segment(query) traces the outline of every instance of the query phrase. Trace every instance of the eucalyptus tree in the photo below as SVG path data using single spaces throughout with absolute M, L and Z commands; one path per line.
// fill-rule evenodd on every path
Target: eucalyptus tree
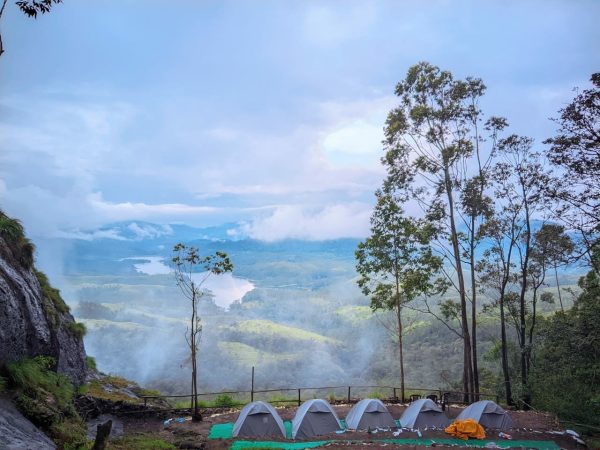
M 517 213 L 514 222 L 519 230 L 518 239 L 513 243 L 518 263 L 517 269 L 519 286 L 518 301 L 516 305 L 511 304 L 511 310 L 517 314 L 515 326 L 519 342 L 521 365 L 521 382 L 523 393 L 522 400 L 525 404 L 529 404 L 528 383 L 528 376 L 529 360 L 531 351 L 527 337 L 527 323 L 529 311 L 527 300 L 528 291 L 532 288 L 531 277 L 533 249 L 533 222 L 536 217 L 548 209 L 548 200 L 545 196 L 546 188 L 549 183 L 550 177 L 545 168 L 543 159 L 541 154 L 533 150 L 533 139 L 526 137 L 512 135 L 499 141 L 497 149 L 494 154 L 497 158 L 497 162 L 494 168 L 494 179 L 496 186 L 496 202 Z
M 594 73 L 591 77 L 593 86 L 580 92 L 566 107 L 560 110 L 560 116 L 556 121 L 559 126 L 557 135 L 544 142 L 550 146 L 546 154 L 553 165 L 563 169 L 558 183 L 548 185 L 547 190 L 550 195 L 559 202 L 556 217 L 570 228 L 579 232 L 583 249 L 581 256 L 587 257 L 589 265 L 600 275 L 600 267 L 593 264 L 595 260 L 591 257 L 595 247 L 599 246 L 600 224 L 600 73 Z
M 410 68 L 405 79 L 397 84 L 395 91 L 401 103 L 389 113 L 385 128 L 386 155 L 381 160 L 389 173 L 383 189 L 401 191 L 422 207 L 426 219 L 432 223 L 436 231 L 432 246 L 442 257 L 450 270 L 443 268 L 448 282 L 455 288 L 458 296 L 459 319 L 463 344 L 463 386 L 468 398 L 477 390 L 477 375 L 474 369 L 476 356 L 469 326 L 467 301 L 472 301 L 471 318 L 472 331 L 476 326 L 475 251 L 488 202 L 485 198 L 486 174 L 489 164 L 489 151 L 485 158 L 479 146 L 484 142 L 478 129 L 483 116 L 477 104 L 487 88 L 480 79 L 455 80 L 451 73 L 424 62 Z M 470 296 L 465 279 L 465 263 L 471 266 L 471 289 Z M 491 122 L 494 129 L 499 130 L 506 125 L 502 118 Z M 469 230 L 466 234 L 460 232 L 461 227 Z
M 405 305 L 421 295 L 430 295 L 438 293 L 445 287 L 441 280 L 434 280 L 442 265 L 442 258 L 434 256 L 429 245 L 433 229 L 423 220 L 417 220 L 407 216 L 398 202 L 392 194 L 381 191 L 376 191 L 377 202 L 371 217 L 371 234 L 367 239 L 359 244 L 355 254 L 357 260 L 358 284 L 364 294 L 370 297 L 372 311 L 383 310 L 393 311 L 396 317 L 401 395 L 403 402 L 405 397 L 405 383 L 403 349 L 403 320 L 402 311 Z
M 508 203 L 497 208 L 493 217 L 485 225 L 485 233 L 491 245 L 484 252 L 483 257 L 478 263 L 477 272 L 481 290 L 485 292 L 489 298 L 493 299 L 489 307 L 499 307 L 501 339 L 501 362 L 503 377 L 503 389 L 507 405 L 514 405 L 508 353 L 507 321 L 510 286 L 518 280 L 513 271 L 516 266 L 515 261 L 516 245 L 521 236 L 522 228 L 518 222 L 520 211 L 520 205 Z
M 178 243 L 173 248 L 172 264 L 176 283 L 185 298 L 191 302 L 191 311 L 190 324 L 186 331 L 186 341 L 190 351 L 190 358 L 192 367 L 191 382 L 191 406 L 194 420 L 202 420 L 198 405 L 198 352 L 202 329 L 201 317 L 198 312 L 198 305 L 201 300 L 208 295 L 205 284 L 209 277 L 233 271 L 233 266 L 228 255 L 218 251 L 213 254 L 205 256 L 200 255 L 199 248 Z

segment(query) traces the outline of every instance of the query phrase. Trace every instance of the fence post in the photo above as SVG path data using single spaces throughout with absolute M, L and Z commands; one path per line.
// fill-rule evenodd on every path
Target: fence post
M 394 400 L 397 400 L 397 388 L 394 387 L 393 390 L 393 396 Z
M 298 389 L 298 397 L 297 402 L 299 407 L 301 404 L 301 389 Z
M 252 367 L 251 384 L 251 402 L 255 401 L 254 400 L 254 377 L 255 369 L 253 365 Z
M 144 407 L 148 406 L 147 405 L 147 397 L 144 397 Z
M 348 386 L 347 400 L 349 404 L 351 400 L 351 386 Z

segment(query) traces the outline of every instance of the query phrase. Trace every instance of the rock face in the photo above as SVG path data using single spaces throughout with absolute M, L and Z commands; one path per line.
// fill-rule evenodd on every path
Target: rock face
M 28 420 L 7 400 L 0 397 L 0 449 L 7 450 L 52 450 L 56 449 L 56 445 L 43 433 L 39 430 Z
M 64 303 L 57 303 L 58 291 L 51 288 L 42 274 L 36 273 L 33 267 L 27 267 L 18 256 L 14 246 L 0 236 L 0 367 L 22 358 L 40 355 L 52 356 L 57 362 L 57 371 L 66 375 L 74 384 L 79 385 L 84 382 L 86 374 L 85 351 L 81 334 L 74 325 L 74 320 Z

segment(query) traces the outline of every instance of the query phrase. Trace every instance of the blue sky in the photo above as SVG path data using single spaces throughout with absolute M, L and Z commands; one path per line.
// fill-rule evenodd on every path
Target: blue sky
M 0 59 L 0 206 L 22 220 L 31 235 L 59 235 L 124 220 L 145 220 L 160 223 L 182 222 L 199 226 L 241 221 L 242 232 L 261 239 L 363 236 L 367 231 L 373 193 L 384 176 L 379 163 L 383 122 L 388 111 L 394 106 L 393 88 L 412 64 L 426 60 L 460 76 L 480 76 L 489 88 L 482 106 L 486 113 L 508 117 L 513 132 L 532 136 L 539 142 L 553 133 L 554 125 L 548 119 L 573 96 L 573 86 L 587 86 L 590 74 L 600 68 L 600 2 L 596 1 L 263 1 L 175 1 L 133 0 L 66 1 L 35 21 L 22 16 L 11 1 L 1 23 L 6 52 Z

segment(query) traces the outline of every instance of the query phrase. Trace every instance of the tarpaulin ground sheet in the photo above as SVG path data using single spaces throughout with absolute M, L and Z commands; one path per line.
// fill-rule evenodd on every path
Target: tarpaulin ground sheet
M 486 444 L 493 442 L 499 447 L 504 448 L 522 448 L 544 450 L 559 450 L 560 448 L 557 444 L 552 441 L 538 441 L 518 440 L 500 441 L 480 440 L 440 439 L 386 439 L 382 440 L 371 440 L 370 442 L 388 443 L 402 445 L 432 446 L 433 443 L 450 446 L 473 447 L 481 447 L 485 448 Z M 299 450 L 309 448 L 316 448 L 330 443 L 343 442 L 349 442 L 360 443 L 365 441 L 355 440 L 348 441 L 334 440 L 324 440 L 322 441 L 293 442 L 257 441 L 236 441 L 231 445 L 230 450 L 238 450 L 258 448 L 265 448 L 289 450 Z
M 487 443 L 494 442 L 498 447 L 505 448 L 525 448 L 543 450 L 559 450 L 560 448 L 554 441 L 504 440 L 493 441 L 489 440 L 479 440 L 471 439 L 467 440 L 453 439 L 438 439 L 416 438 L 414 439 L 393 439 L 371 440 L 373 442 L 389 443 L 403 445 L 408 445 L 431 446 L 435 443 L 445 445 L 467 447 L 485 447 Z M 267 448 L 287 450 L 298 450 L 308 448 L 313 448 L 336 442 L 348 442 L 346 441 L 329 440 L 313 441 L 292 442 L 270 441 L 249 441 L 242 440 L 234 442 L 230 448 L 232 450 L 238 450 L 258 448 Z M 209 433 L 208 439 L 232 439 L 233 423 L 229 423 L 217 424 L 213 425 Z M 284 425 L 286 430 L 286 437 L 291 440 L 292 426 L 291 421 L 284 421 Z M 352 440 L 351 442 L 362 442 L 360 441 Z M 345 422 L 341 422 L 345 427 Z

